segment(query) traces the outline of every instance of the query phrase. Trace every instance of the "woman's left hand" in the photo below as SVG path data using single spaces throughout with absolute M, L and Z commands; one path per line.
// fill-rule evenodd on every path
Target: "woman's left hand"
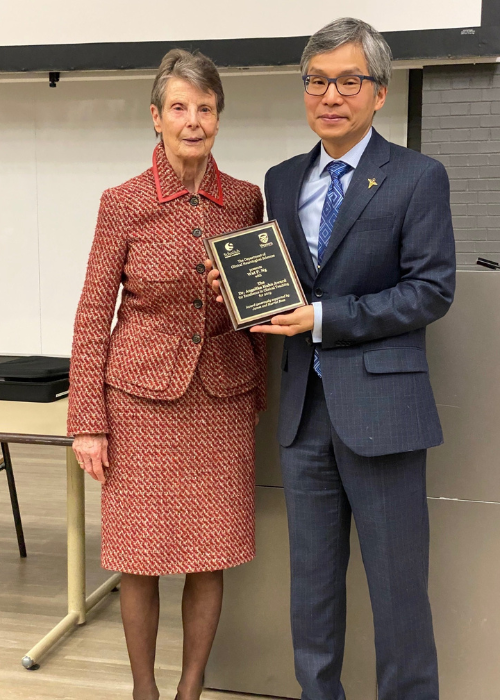
M 208 259 L 204 261 L 206 271 L 208 272 L 207 280 L 209 285 L 216 294 L 216 302 L 223 303 L 223 298 L 220 292 L 220 282 L 219 280 L 220 274 L 218 270 L 214 268 L 212 262 Z
M 108 442 L 105 433 L 93 434 L 76 434 L 72 447 L 78 462 L 83 470 L 87 471 L 92 478 L 104 484 L 105 478 L 103 467 L 109 467 L 107 451 Z

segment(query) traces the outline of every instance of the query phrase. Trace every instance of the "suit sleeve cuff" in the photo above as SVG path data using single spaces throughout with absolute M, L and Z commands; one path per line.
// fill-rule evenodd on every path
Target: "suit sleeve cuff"
M 314 314 L 314 324 L 312 332 L 312 339 L 314 343 L 322 343 L 322 302 L 314 302 L 312 303 Z

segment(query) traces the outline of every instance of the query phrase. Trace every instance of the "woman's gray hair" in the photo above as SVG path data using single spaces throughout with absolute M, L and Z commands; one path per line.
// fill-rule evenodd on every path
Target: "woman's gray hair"
M 192 53 L 182 49 L 171 49 L 163 58 L 153 84 L 151 96 L 151 104 L 155 106 L 161 115 L 162 112 L 167 81 L 172 77 L 180 78 L 185 80 L 204 92 L 214 92 L 216 97 L 217 113 L 220 114 L 224 108 L 224 93 L 220 76 L 218 71 L 212 60 L 200 52 L 196 51 Z
M 354 43 L 361 47 L 366 58 L 369 74 L 376 79 L 376 86 L 388 86 L 392 71 L 392 54 L 389 46 L 381 34 L 370 25 L 360 20 L 352 18 L 340 18 L 330 23 L 311 36 L 303 52 L 300 65 L 302 75 L 307 74 L 309 63 L 313 56 L 332 51 L 346 43 Z

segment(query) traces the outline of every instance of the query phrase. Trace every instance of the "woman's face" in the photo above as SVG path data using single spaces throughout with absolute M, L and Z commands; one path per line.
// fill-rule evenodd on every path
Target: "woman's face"
M 163 141 L 167 155 L 172 155 L 184 161 L 197 161 L 206 158 L 211 151 L 219 126 L 215 93 L 202 91 L 190 83 L 180 78 L 170 78 L 166 84 L 162 113 L 160 114 L 155 106 L 151 104 L 151 111 L 156 131 L 162 134 Z

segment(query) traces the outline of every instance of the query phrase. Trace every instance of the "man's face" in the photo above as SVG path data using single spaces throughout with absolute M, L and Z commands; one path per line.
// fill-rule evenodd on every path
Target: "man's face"
M 341 157 L 365 136 L 371 126 L 374 114 L 383 106 L 388 88 L 380 87 L 377 92 L 372 81 L 364 80 L 359 94 L 346 97 L 339 95 L 335 85 L 331 83 L 323 96 L 313 96 L 304 91 L 304 99 L 308 122 L 312 130 L 322 139 L 328 153 L 333 157 Z M 347 43 L 330 52 L 318 54 L 311 59 L 306 74 L 335 78 L 347 75 L 369 75 L 365 56 L 361 47 L 353 43 Z

